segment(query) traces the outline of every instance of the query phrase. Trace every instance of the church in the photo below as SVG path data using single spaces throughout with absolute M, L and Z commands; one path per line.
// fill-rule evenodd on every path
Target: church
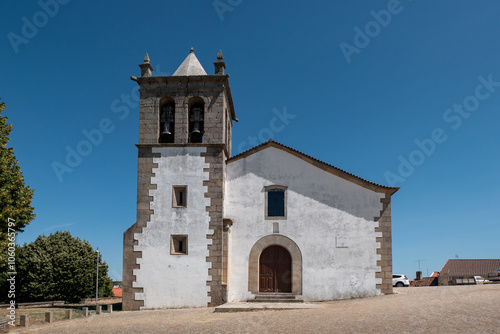
M 139 84 L 140 101 L 136 222 L 124 232 L 123 261 L 123 310 L 194 307 L 212 307 L 228 302 L 267 300 L 279 298 L 298 301 L 323 301 L 392 293 L 391 197 L 398 189 L 377 184 L 356 176 L 287 146 L 272 140 L 232 156 L 232 131 L 237 119 L 224 59 L 220 50 L 214 63 L 214 74 L 207 74 L 192 50 L 171 76 L 155 76 L 147 53 L 141 65 L 141 77 L 130 77 Z

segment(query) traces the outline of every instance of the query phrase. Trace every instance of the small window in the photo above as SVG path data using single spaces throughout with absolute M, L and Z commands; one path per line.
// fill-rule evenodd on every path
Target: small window
M 172 197 L 172 206 L 175 208 L 183 208 L 187 207 L 187 186 L 173 186 Z
M 188 254 L 187 249 L 188 251 L 188 240 L 187 235 L 171 235 L 171 248 L 170 246 L 171 251 L 171 255 L 186 255 Z
M 285 186 L 273 185 L 275 186 L 269 186 L 265 187 L 266 193 L 266 202 L 265 215 L 266 219 L 286 219 L 286 191 L 287 187 Z

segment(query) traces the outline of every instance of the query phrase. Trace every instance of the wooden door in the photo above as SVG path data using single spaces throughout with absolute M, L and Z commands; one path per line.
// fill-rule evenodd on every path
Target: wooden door
M 278 246 L 270 246 L 263 251 L 260 257 L 259 266 L 259 292 L 291 292 L 291 257 L 289 253 L 285 248 Z

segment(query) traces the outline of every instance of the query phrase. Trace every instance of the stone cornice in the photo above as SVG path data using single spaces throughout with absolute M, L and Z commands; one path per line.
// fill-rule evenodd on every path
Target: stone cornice
M 228 154 L 226 144 L 218 144 L 196 143 L 158 143 L 156 144 L 136 144 L 135 146 L 140 149 L 144 148 L 161 147 L 183 148 L 184 147 L 222 147 L 227 157 Z

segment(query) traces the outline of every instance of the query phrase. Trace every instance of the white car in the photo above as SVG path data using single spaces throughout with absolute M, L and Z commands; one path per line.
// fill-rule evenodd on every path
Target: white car
M 409 279 L 405 276 L 407 275 L 399 274 L 393 274 L 392 282 L 394 287 L 402 287 L 404 286 L 409 287 L 410 285 Z

